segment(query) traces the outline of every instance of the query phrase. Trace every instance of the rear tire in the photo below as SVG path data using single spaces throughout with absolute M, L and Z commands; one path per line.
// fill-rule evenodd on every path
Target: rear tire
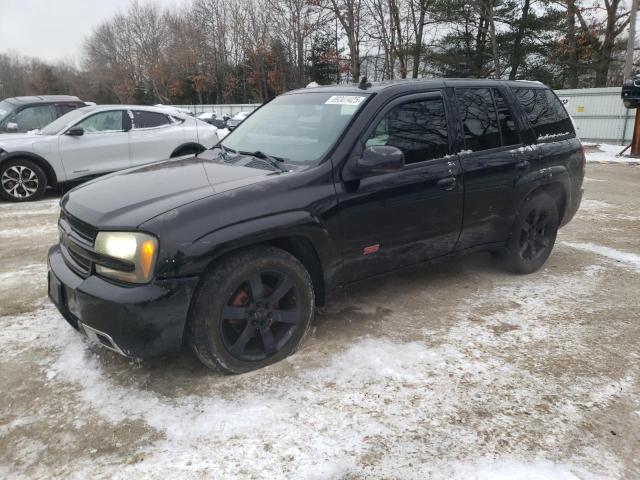
M 532 273 L 540 269 L 550 255 L 556 240 L 559 223 L 559 218 L 557 204 L 551 196 L 545 193 L 539 193 L 526 199 L 521 208 L 516 218 L 505 250 L 494 256 L 501 260 L 507 269 L 515 273 L 526 274 Z
M 0 194 L 4 200 L 15 202 L 35 201 L 42 197 L 46 189 L 47 183 L 47 178 L 43 169 L 38 165 L 30 160 L 16 159 L 3 163 L 0 167 Z
M 262 368 L 279 361 L 294 353 L 308 334 L 313 315 L 314 303 L 314 289 L 309 273 L 297 259 L 287 252 L 273 247 L 257 247 L 236 254 L 224 260 L 205 275 L 193 301 L 192 310 L 187 328 L 187 339 L 196 356 L 209 368 L 225 373 L 242 373 Z

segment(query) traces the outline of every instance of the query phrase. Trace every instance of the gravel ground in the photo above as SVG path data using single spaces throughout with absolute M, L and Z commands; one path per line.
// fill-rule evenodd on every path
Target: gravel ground
M 584 204 L 575 220 L 561 231 L 556 248 L 543 270 L 527 277 L 505 274 L 484 254 L 439 263 L 414 272 L 374 281 L 336 300 L 316 316 L 313 333 L 299 353 L 277 365 L 243 376 L 223 377 L 202 368 L 189 352 L 144 362 L 133 362 L 91 345 L 65 323 L 46 298 L 46 250 L 56 239 L 57 198 L 52 197 L 29 205 L 0 204 L 0 478 L 258 478 L 539 479 L 640 478 L 640 387 L 638 383 L 640 352 L 640 166 L 588 164 Z

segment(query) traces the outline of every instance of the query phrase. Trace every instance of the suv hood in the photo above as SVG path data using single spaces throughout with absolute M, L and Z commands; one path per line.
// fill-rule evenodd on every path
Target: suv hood
M 151 218 L 188 203 L 229 190 L 245 186 L 268 179 L 274 172 L 238 166 L 231 166 L 201 159 L 195 156 L 177 160 L 168 160 L 126 170 L 99 178 L 75 188 L 62 198 L 61 207 L 71 215 L 95 227 L 112 229 L 119 228 L 129 229 L 135 228 Z

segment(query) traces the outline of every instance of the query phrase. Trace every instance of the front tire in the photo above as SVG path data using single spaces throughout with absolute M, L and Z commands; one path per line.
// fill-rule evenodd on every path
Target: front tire
M 272 247 L 257 247 L 234 255 L 224 260 L 205 275 L 195 297 L 187 330 L 187 339 L 197 357 L 209 368 L 225 373 L 242 373 L 262 368 L 279 361 L 294 353 L 307 335 L 312 321 L 314 305 L 314 289 L 309 273 L 295 257 L 285 251 Z
M 526 274 L 532 273 L 540 269 L 550 255 L 556 240 L 559 223 L 558 209 L 555 200 L 549 195 L 545 193 L 539 193 L 525 200 L 514 223 L 506 249 L 501 255 L 503 262 L 507 269 L 515 273 Z
M 33 201 L 42 197 L 46 189 L 47 183 L 47 178 L 45 173 L 41 167 L 35 163 L 29 160 L 16 159 L 3 163 L 0 167 L 0 194 L 6 201 L 19 202 Z

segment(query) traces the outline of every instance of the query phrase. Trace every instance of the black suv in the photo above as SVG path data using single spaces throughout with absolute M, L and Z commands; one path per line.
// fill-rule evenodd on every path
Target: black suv
M 49 295 L 69 324 L 113 350 L 130 357 L 146 357 L 180 349 L 184 337 L 204 364 L 224 372 L 245 372 L 281 360 L 296 349 L 309 330 L 315 305 L 323 305 L 331 292 L 354 282 L 460 252 L 491 251 L 513 272 L 530 273 L 540 268 L 552 251 L 558 228 L 570 221 L 581 202 L 585 157 L 569 116 L 554 93 L 537 82 L 461 80 L 432 80 L 308 88 L 281 95 L 256 111 L 214 148 L 195 156 L 133 168 L 80 186 L 63 197 L 59 222 L 60 242 L 49 251 Z
M 87 105 L 77 97 L 65 95 L 44 95 L 42 96 L 25 96 L 8 98 L 0 101 L 0 133 L 21 133 L 42 128 L 50 123 L 54 120 L 70 111 Z

